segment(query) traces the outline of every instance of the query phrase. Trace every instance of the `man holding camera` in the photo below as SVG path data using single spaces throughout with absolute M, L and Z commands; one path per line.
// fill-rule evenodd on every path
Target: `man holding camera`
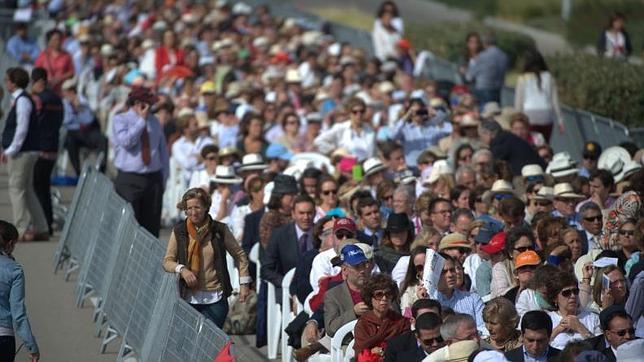
M 114 183 L 116 192 L 132 205 L 138 223 L 155 236 L 159 235 L 162 201 L 165 182 L 169 173 L 169 159 L 166 146 L 166 141 L 161 126 L 156 117 L 150 114 L 151 107 L 159 100 L 149 89 L 141 87 L 133 90 L 128 96 L 127 103 L 128 111 L 115 115 L 113 123 L 113 134 L 112 139 L 115 149 L 114 165 L 118 170 L 118 175 Z
M 421 153 L 429 147 L 437 144 L 440 139 L 448 135 L 452 132 L 452 126 L 447 120 L 446 114 L 426 106 L 423 100 L 419 98 L 410 99 L 410 104 L 407 111 L 400 120 L 397 121 L 390 136 L 393 140 L 399 142 L 403 147 L 408 168 L 416 168 L 416 160 Z

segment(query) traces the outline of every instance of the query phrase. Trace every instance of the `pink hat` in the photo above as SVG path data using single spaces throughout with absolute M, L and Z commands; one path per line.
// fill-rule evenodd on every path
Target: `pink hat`
M 353 168 L 357 163 L 357 159 L 347 156 L 343 156 L 338 164 L 338 165 L 340 172 L 351 172 Z

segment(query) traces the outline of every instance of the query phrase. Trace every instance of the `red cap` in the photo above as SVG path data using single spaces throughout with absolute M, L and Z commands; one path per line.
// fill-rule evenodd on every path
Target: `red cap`
M 491 255 L 501 252 L 504 249 L 506 240 L 506 232 L 500 232 L 493 236 L 488 244 L 480 245 L 480 250 Z
M 411 48 L 411 44 L 409 40 L 405 38 L 401 38 L 398 42 L 398 46 L 403 49 L 406 50 L 410 49 Z
M 128 100 L 132 101 L 138 101 L 147 103 L 153 105 L 158 102 L 158 98 L 149 88 L 143 87 L 137 87 L 131 91 L 128 95 Z
M 357 229 L 356 225 L 352 219 L 346 218 L 340 218 L 335 220 L 333 228 L 334 233 L 340 230 L 345 230 L 350 232 L 354 234 L 354 235 L 357 233 Z

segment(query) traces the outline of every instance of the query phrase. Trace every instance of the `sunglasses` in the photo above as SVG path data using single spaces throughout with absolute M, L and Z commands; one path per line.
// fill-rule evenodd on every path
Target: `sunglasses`
M 635 334 L 635 329 L 633 328 L 627 328 L 629 329 L 625 329 L 616 331 L 611 331 L 621 337 L 624 337 L 627 333 L 632 336 Z
M 351 233 L 347 232 L 338 232 L 334 234 L 338 240 L 347 239 L 353 238 L 355 236 Z
M 635 231 L 633 230 L 619 230 L 619 235 L 635 236 L 634 235 Z
M 583 158 L 584 159 L 589 160 L 596 161 L 599 159 L 596 157 L 588 155 L 584 155 Z
M 390 291 L 375 291 L 372 298 L 377 300 L 388 299 L 392 299 L 393 297 L 393 293 Z
M 324 195 L 328 195 L 335 194 L 333 195 L 337 194 L 337 189 L 333 189 L 331 190 L 323 190 L 322 193 Z
M 552 202 L 548 201 L 537 201 L 536 200 L 535 205 L 540 206 L 548 206 L 552 204 Z
M 526 247 L 522 247 L 514 248 L 514 250 L 520 253 L 526 252 L 527 251 L 534 250 L 533 247 L 527 246 Z
M 584 217 L 584 220 L 588 222 L 593 222 L 602 221 L 602 216 L 600 215 L 596 215 L 598 216 L 588 217 Z
M 438 336 L 438 337 L 421 340 L 422 343 L 427 346 L 431 346 L 435 344 L 435 343 L 438 344 L 443 343 L 444 340 L 443 340 L 442 336 Z
M 572 295 L 577 296 L 579 295 L 580 290 L 577 288 L 570 288 L 572 289 L 567 289 L 560 292 L 562 296 L 566 298 L 570 298 Z
M 355 114 L 361 114 L 365 113 L 365 110 L 363 109 L 356 109 L 352 110 L 352 113 Z
M 209 157 L 204 158 L 209 161 L 216 161 L 217 159 L 217 157 L 216 156 L 213 156 Z

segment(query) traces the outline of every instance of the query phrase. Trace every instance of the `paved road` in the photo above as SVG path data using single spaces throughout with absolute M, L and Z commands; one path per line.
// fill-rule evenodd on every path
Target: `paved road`
M 54 362 L 85 361 L 114 361 L 121 341 L 114 341 L 109 347 L 106 354 L 99 354 L 100 339 L 94 337 L 94 328 L 91 303 L 87 302 L 83 308 L 76 308 L 74 298 L 74 275 L 69 282 L 65 282 L 61 274 L 53 274 L 53 256 L 58 240 L 58 232 L 51 241 L 43 242 L 19 243 L 14 253 L 16 258 L 24 267 L 26 278 L 27 309 L 31 325 L 41 350 L 42 360 Z M 265 361 L 266 348 L 258 349 L 254 347 L 254 336 L 233 336 L 239 361 Z M 0 219 L 12 221 L 12 215 L 8 192 L 6 168 L 3 164 L 0 168 Z M 70 204 L 73 194 L 73 187 L 58 187 L 62 194 L 64 203 Z M 23 347 L 16 360 L 21 361 L 27 360 L 27 354 Z M 166 241 L 169 233 L 166 229 L 160 239 Z

